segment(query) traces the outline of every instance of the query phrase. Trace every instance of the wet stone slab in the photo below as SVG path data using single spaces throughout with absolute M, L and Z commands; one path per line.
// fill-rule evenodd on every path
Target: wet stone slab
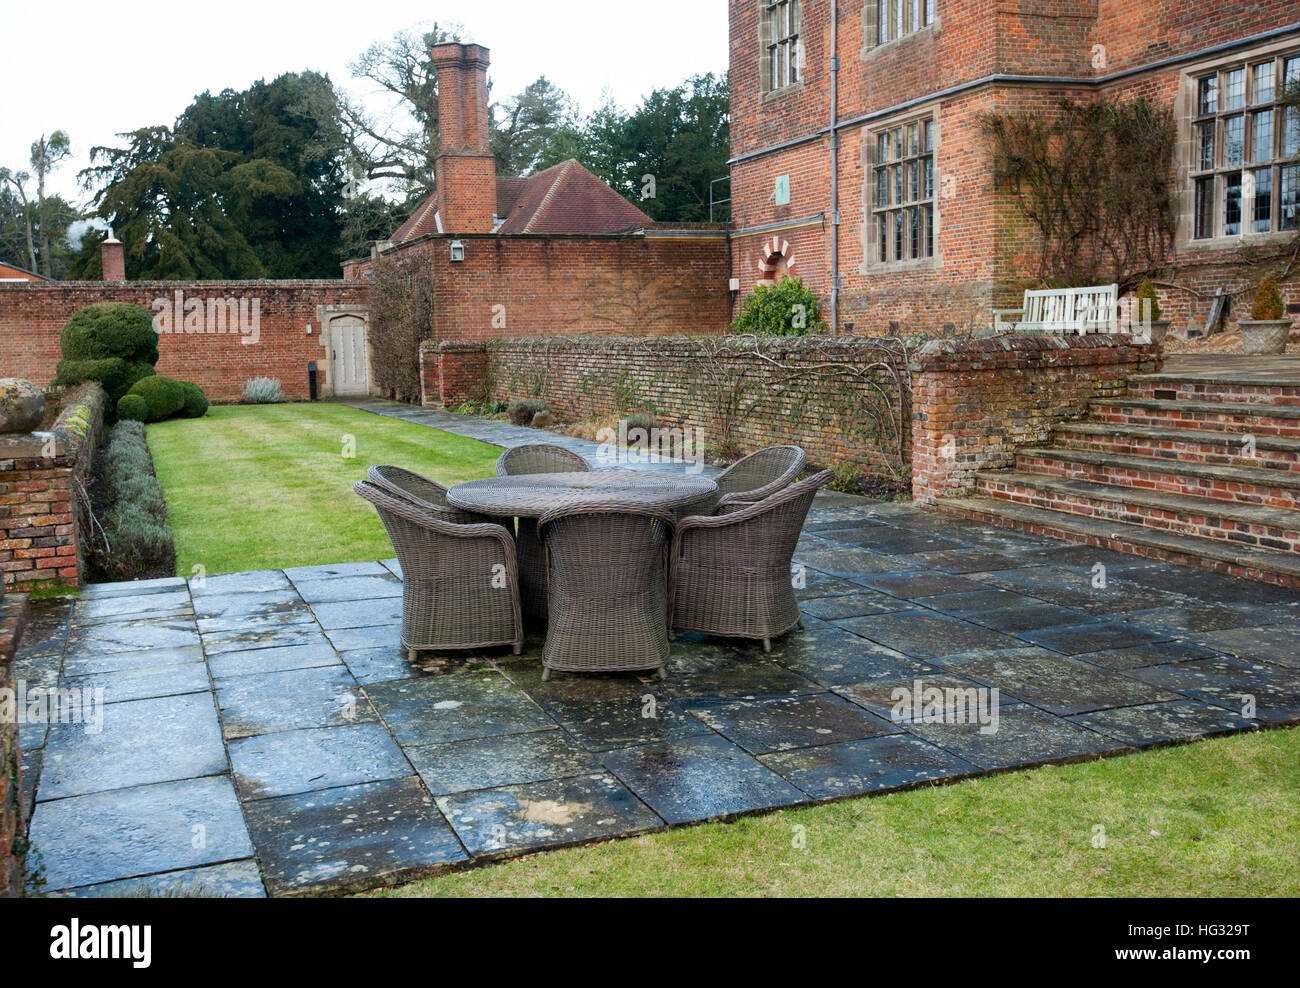
M 1026 560 L 1021 556 L 1002 553 L 982 549 L 973 548 L 969 549 L 949 549 L 937 551 L 929 551 L 913 554 L 908 560 L 946 573 L 957 574 L 1014 569 L 1026 566 Z
M 233 740 L 229 746 L 231 767 L 241 798 L 246 801 L 397 778 L 409 774 L 410 768 L 401 751 L 380 723 L 363 723 L 341 727 L 289 731 Z
M 1023 643 L 1008 635 L 945 615 L 923 613 L 907 614 L 905 621 L 890 615 L 848 619 L 837 623 L 839 627 L 920 661 L 938 660 L 945 656 L 963 652 L 1020 647 Z
M 56 897 L 80 898 L 137 898 L 141 897 L 196 898 L 265 898 L 266 894 L 256 859 L 247 859 L 240 861 L 230 862 L 77 888 L 55 893 Z
M 1066 627 L 1057 626 L 1019 632 L 1018 636 L 1027 642 L 1068 655 L 1073 655 L 1124 648 L 1166 640 L 1172 636 L 1165 633 L 1146 630 L 1138 626 L 1119 622 L 1096 621 L 1089 624 Z
M 885 573 L 909 568 L 905 559 L 857 548 L 845 548 L 830 551 L 805 553 L 798 556 L 795 561 L 824 573 L 843 578 L 854 578 L 869 574 Z
M 1151 630 L 1164 632 L 1172 636 L 1183 637 L 1192 632 L 1213 632 L 1228 629 L 1248 628 L 1268 624 L 1270 619 L 1269 608 L 1252 605 L 1226 605 L 1197 602 L 1184 607 L 1172 607 L 1133 611 L 1122 616 L 1124 620 Z
M 268 889 L 272 895 L 326 894 L 358 890 L 415 879 L 445 869 L 448 865 L 465 860 L 465 852 L 417 778 L 411 777 L 263 800 L 247 805 L 249 827 L 258 851 Z
M 593 774 L 600 770 L 599 760 L 561 730 L 553 729 L 520 734 L 455 742 L 440 745 L 409 747 L 404 752 L 434 796 Z
M 400 629 L 403 609 L 402 599 L 399 595 L 371 600 L 354 600 L 325 602 L 312 604 L 311 609 L 321 627 L 327 630 L 358 628 L 374 628 L 386 626 L 392 628 L 394 634 Z
M 827 744 L 898 732 L 899 727 L 869 713 L 839 696 L 828 693 L 805 697 L 726 701 L 691 708 L 690 712 L 708 726 L 752 754 L 758 755 L 776 751 Z
M 742 750 L 720 737 L 710 735 L 630 748 L 607 753 L 603 757 L 605 766 L 670 825 L 717 818 L 805 802 L 804 794 Z
M 387 572 L 383 575 L 339 577 L 329 579 L 298 581 L 296 587 L 303 600 L 313 604 L 317 603 L 362 600 L 373 600 L 396 597 L 400 598 L 402 594 L 402 583 L 398 578 Z
M 365 648 L 340 653 L 340 657 L 356 680 L 364 686 L 410 678 L 417 678 L 422 674 L 419 666 L 408 662 L 406 649 L 398 646 Z
M 970 656 L 947 660 L 945 664 L 949 670 L 999 688 L 1007 693 L 1058 715 L 1075 714 L 1095 710 L 1177 699 L 1176 695 L 1079 661 L 1041 649 L 1029 648 L 980 656 Z
M 465 672 L 442 676 L 377 684 L 366 688 L 369 699 L 401 745 L 425 745 L 533 731 L 553 727 L 554 723 L 525 692 L 499 672 Z
M 806 601 L 800 605 L 801 613 L 823 620 L 832 620 L 885 613 L 908 609 L 910 605 L 898 598 L 883 593 L 873 592 L 851 594 L 843 596 L 820 598 Z
M 189 607 L 191 602 L 188 590 L 183 588 L 146 594 L 92 597 L 75 602 L 72 619 L 78 624 L 87 624 L 126 619 L 130 620 L 160 615 L 171 617 Z
M 251 593 L 235 593 L 203 596 L 196 599 L 195 608 L 200 632 L 205 635 L 221 632 L 260 628 L 271 629 L 282 625 L 310 623 L 313 619 L 307 606 L 292 588 Z
M 253 850 L 233 786 L 225 775 L 97 793 L 38 804 L 31 824 L 31 841 L 41 851 L 49 891 L 99 884 L 145 874 L 162 873 L 252 857 Z M 200 831 L 204 840 L 194 840 Z
M 203 635 L 203 646 L 208 658 L 226 652 L 295 646 L 328 646 L 328 640 L 314 622 L 307 622 L 270 627 L 243 630 L 237 629 L 208 633 Z
M 342 577 L 384 576 L 389 575 L 385 566 L 380 562 L 356 562 L 352 563 L 331 564 L 289 568 L 283 571 L 285 576 L 296 584 Z
M 175 648 L 148 649 L 102 654 L 90 653 L 68 658 L 63 664 L 63 674 L 70 677 L 101 673 L 106 674 L 134 670 L 156 668 L 181 664 L 202 663 L 204 659 L 202 648 L 198 644 Z
M 186 647 L 200 645 L 200 638 L 193 617 L 162 619 L 143 618 L 74 627 L 69 634 L 66 658 L 75 661 L 98 658 L 112 653 L 150 649 Z
M 104 702 L 111 704 L 126 701 L 210 691 L 211 687 L 206 667 L 199 661 L 179 664 L 135 669 L 104 673 L 93 673 L 82 676 L 64 678 L 63 686 L 84 691 L 103 689 Z
M 1028 706 L 1015 706 L 1000 711 L 996 728 L 978 724 L 912 724 L 910 732 L 984 769 L 1000 769 L 1064 761 L 1120 750 L 1124 745 L 1057 716 Z
M 1179 692 L 1206 703 L 1247 715 L 1253 711 L 1253 718 L 1263 722 L 1278 724 L 1300 720 L 1300 686 L 1293 673 L 1284 667 L 1265 662 L 1256 662 L 1226 656 L 1216 659 L 1205 659 L 1133 670 L 1128 675 L 1147 683 Z
M 856 741 L 764 755 L 761 761 L 814 799 L 829 799 L 863 793 L 907 787 L 942 778 L 964 776 L 979 771 L 974 765 L 919 738 L 908 735 L 890 735 Z
M 1114 670 L 1120 671 L 1207 658 L 1220 658 L 1220 654 L 1201 646 L 1182 641 L 1170 641 L 1119 649 L 1085 653 L 1078 656 L 1079 660 Z
M 1008 633 L 1058 628 L 1064 625 L 1079 626 L 1098 620 L 1085 612 L 1073 610 L 1044 602 L 1033 602 L 1000 609 L 985 611 L 969 616 L 967 620 L 993 630 Z
M 243 676 L 217 681 L 217 699 L 221 709 L 226 740 L 304 728 L 340 726 L 374 719 L 374 712 L 359 686 L 342 665 L 258 675 Z
M 917 720 L 928 717 L 952 720 L 958 717 L 974 720 L 992 709 L 993 699 L 990 687 L 973 679 L 939 672 L 901 677 L 887 677 L 837 688 L 836 692 L 889 723 L 905 727 Z M 1000 706 L 1018 705 L 1021 701 L 1012 695 L 1000 691 L 997 699 Z
M 1293 671 L 1300 672 L 1300 630 L 1287 626 L 1243 628 L 1193 635 L 1193 641 L 1222 653 L 1228 653 L 1244 660 L 1263 660 L 1287 667 Z
M 185 588 L 187 582 L 179 576 L 140 581 L 129 581 L 110 583 L 90 584 L 84 587 L 80 595 L 80 600 L 120 596 L 132 596 L 173 591 Z
M 341 664 L 341 659 L 330 645 L 316 644 L 224 652 L 213 655 L 209 662 L 213 678 L 219 680 L 241 676 L 254 675 Z
M 937 534 L 905 530 L 879 525 L 867 528 L 823 533 L 826 538 L 866 548 L 878 553 L 890 555 L 905 555 L 926 552 L 959 550 L 963 548 L 961 543 Z
M 198 693 L 182 696 L 128 701 L 108 705 L 102 709 L 102 723 L 62 723 L 51 726 L 37 798 L 42 801 L 84 794 L 218 774 L 226 771 L 226 759 L 215 707 L 210 693 Z
M 437 804 L 472 856 L 493 857 L 641 832 L 662 826 L 664 822 L 644 805 L 624 786 L 608 773 L 437 797 Z
M 826 624 L 806 618 L 806 631 L 773 642 L 771 658 L 786 667 L 824 686 L 836 686 L 878 677 L 911 673 L 926 666 L 895 650 L 865 639 L 833 624 Z
M 674 649 L 670 658 L 668 680 L 654 684 L 658 690 L 678 699 L 792 695 L 822 691 L 821 686 L 805 676 L 790 670 L 762 651 L 760 644 L 751 642 L 731 647 L 720 647 L 697 641 L 685 641 L 679 636 L 682 646 Z M 793 630 L 787 637 L 804 634 Z
M 1078 715 L 1071 719 L 1095 731 L 1129 745 L 1144 746 L 1178 740 L 1190 740 L 1204 736 L 1256 729 L 1257 723 L 1228 710 L 1190 700 L 1177 700 L 1172 702 L 1147 704 Z
M 230 594 L 274 592 L 291 588 L 291 584 L 287 577 L 280 570 L 263 570 L 226 574 L 221 574 L 189 579 L 189 588 L 196 602 L 203 596 L 222 596 Z

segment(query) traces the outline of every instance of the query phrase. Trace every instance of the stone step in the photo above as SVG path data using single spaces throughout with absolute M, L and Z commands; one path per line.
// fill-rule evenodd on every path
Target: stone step
M 1290 553 L 1300 553 L 1300 511 L 1248 504 L 1239 504 L 1016 471 L 985 471 L 976 475 L 978 491 L 989 496 L 1084 517 L 1139 525 L 1170 532 Z
M 1211 401 L 1248 404 L 1265 403 L 1300 407 L 1300 379 L 1293 373 L 1285 372 L 1274 375 L 1247 374 L 1235 375 L 1229 371 L 1209 379 L 1203 374 L 1158 373 L 1134 375 L 1128 379 L 1128 396 L 1135 398 L 1200 402 Z
M 1173 463 L 1164 459 L 1055 447 L 1022 447 L 1016 451 L 1016 469 L 1021 472 L 1050 475 L 1138 489 L 1161 491 L 1223 501 L 1291 509 L 1300 508 L 1300 473 L 1282 470 L 1263 470 L 1189 461 Z
M 1272 404 L 1246 404 L 1227 402 L 1198 402 L 1124 397 L 1095 399 L 1088 404 L 1088 420 L 1105 424 L 1130 425 L 1157 428 L 1180 428 L 1211 432 L 1221 432 L 1300 439 L 1300 406 Z
M 941 499 L 934 504 L 936 508 L 973 520 L 1025 532 L 1181 564 L 1198 566 L 1218 572 L 1252 579 L 1300 590 L 1300 559 L 1294 555 L 1150 529 L 1143 526 L 1081 517 L 990 497 L 978 497 Z
M 1253 436 L 1254 456 L 1244 455 L 1246 447 L 1245 436 L 1229 432 L 1215 433 L 1191 429 L 1168 429 L 1134 425 L 1100 423 L 1086 420 L 1059 423 L 1053 434 L 1054 444 L 1065 448 L 1097 451 L 1115 454 L 1191 462 L 1210 463 L 1254 469 L 1300 471 L 1300 439 L 1288 439 L 1268 436 Z

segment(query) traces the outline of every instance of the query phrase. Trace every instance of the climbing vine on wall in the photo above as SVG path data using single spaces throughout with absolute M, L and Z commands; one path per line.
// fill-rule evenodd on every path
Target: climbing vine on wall
M 421 398 L 419 363 L 419 344 L 435 335 L 434 285 L 430 267 L 423 253 L 414 252 L 402 258 L 380 257 L 372 267 L 369 282 L 369 301 L 370 321 L 368 334 L 375 383 L 385 397 L 418 403 Z

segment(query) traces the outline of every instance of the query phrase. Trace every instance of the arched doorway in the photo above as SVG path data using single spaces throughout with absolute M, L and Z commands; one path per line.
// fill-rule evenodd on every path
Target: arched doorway
M 365 319 L 355 314 L 340 314 L 329 319 L 329 339 L 331 351 L 332 375 L 332 389 L 335 396 L 363 396 L 369 394 L 366 324 Z

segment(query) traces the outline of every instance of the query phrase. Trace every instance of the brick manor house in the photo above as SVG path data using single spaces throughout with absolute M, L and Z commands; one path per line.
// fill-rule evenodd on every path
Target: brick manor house
M 1174 109 L 1178 127 L 1176 281 L 1183 289 L 1162 289 L 1162 304 L 1177 331 L 1203 325 L 1216 289 L 1243 293 L 1253 277 L 1240 266 L 1242 248 L 1274 248 L 1292 237 L 1300 221 L 1300 167 L 1284 162 L 1300 151 L 1300 119 L 1282 120 L 1278 101 L 1286 83 L 1300 78 L 1300 2 L 1280 0 L 839 0 L 730 0 L 732 267 L 744 290 L 788 271 L 805 279 L 836 311 L 841 332 L 876 333 L 989 325 L 993 307 L 1015 306 L 1027 277 L 1023 229 L 1007 196 L 996 194 L 978 117 L 983 111 L 1054 107 L 1063 99 L 1140 96 Z M 1284 285 L 1288 311 L 1299 311 L 1300 290 Z

